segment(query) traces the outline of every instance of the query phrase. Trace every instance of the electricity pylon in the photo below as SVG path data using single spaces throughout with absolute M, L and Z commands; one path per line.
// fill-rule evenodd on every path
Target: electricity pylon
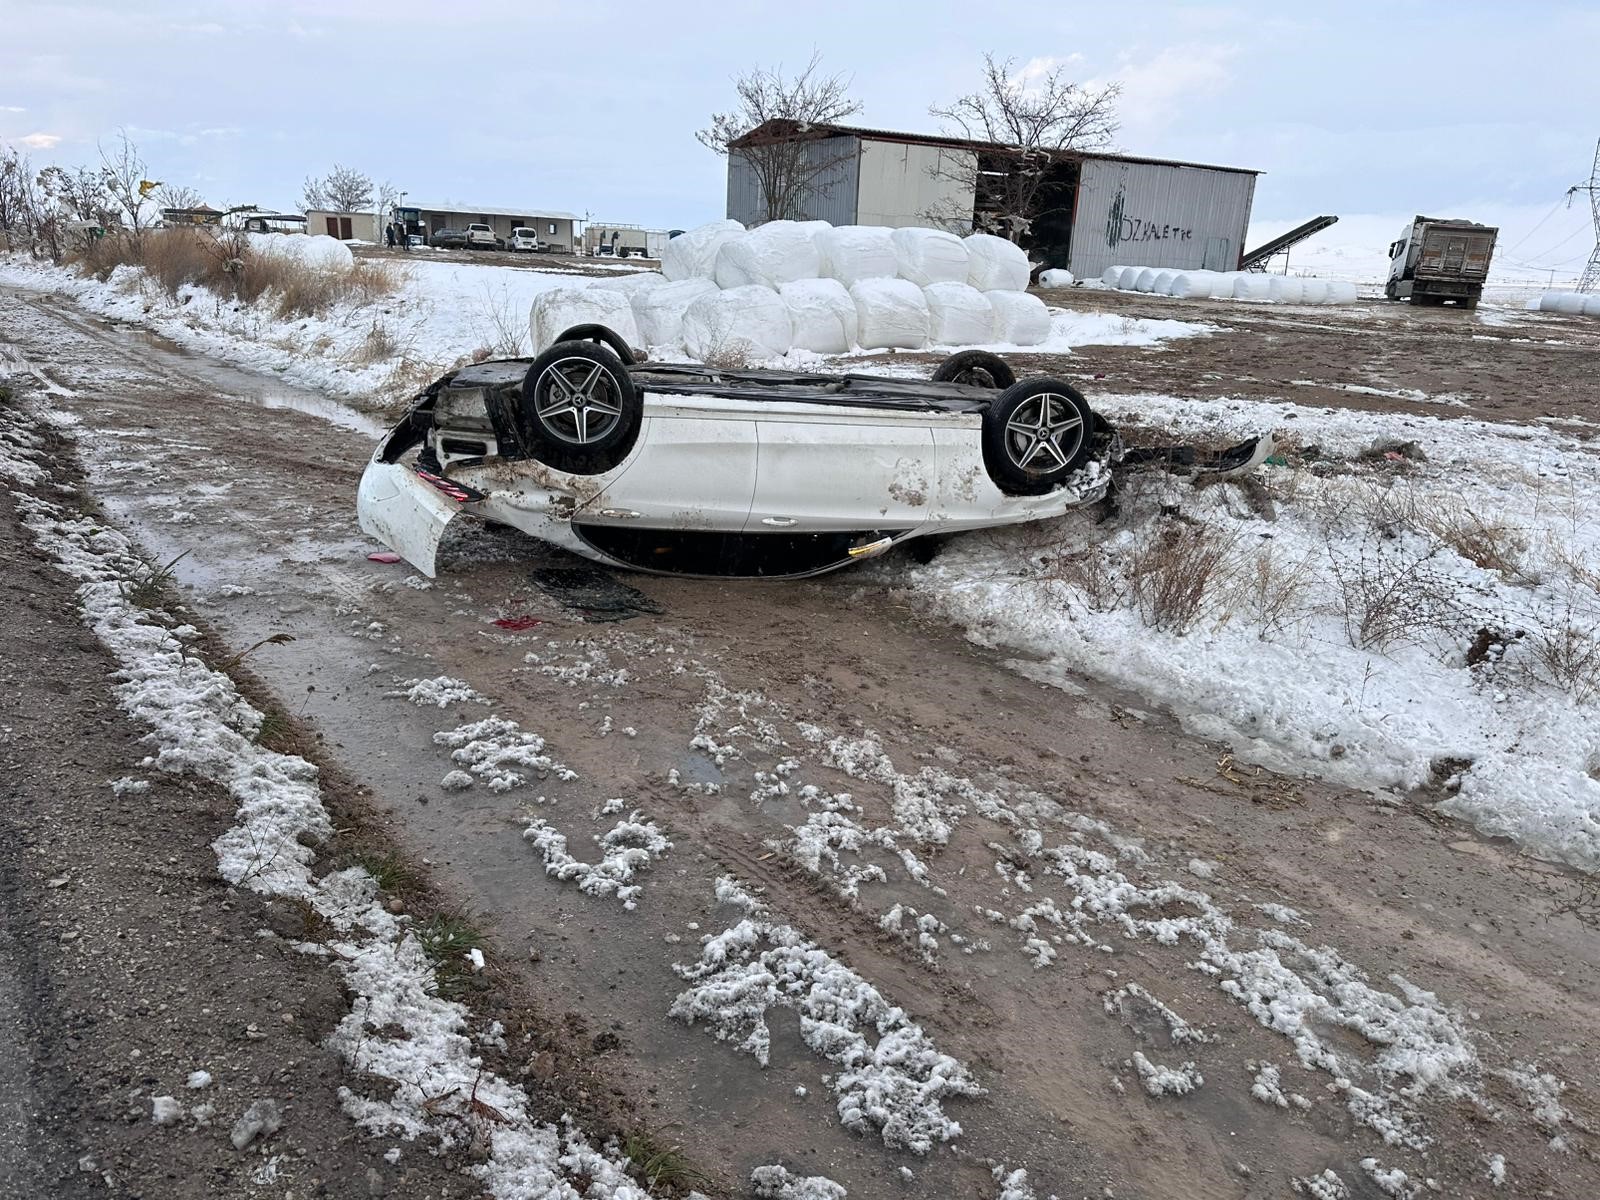
M 1589 179 L 1586 184 L 1574 185 L 1567 193 L 1569 208 L 1574 194 L 1586 191 L 1589 195 L 1595 232 L 1595 244 L 1577 287 L 1578 292 L 1583 293 L 1600 290 L 1600 141 L 1597 141 L 1596 154 Z

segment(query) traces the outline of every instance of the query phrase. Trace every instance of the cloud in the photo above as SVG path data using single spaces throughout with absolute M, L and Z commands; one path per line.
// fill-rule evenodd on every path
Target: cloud
M 1198 95 L 1213 94 L 1226 88 L 1235 78 L 1230 64 L 1240 50 L 1235 45 L 1184 45 L 1165 48 L 1143 62 L 1127 62 L 1109 79 L 1097 83 L 1120 82 L 1123 89 L 1119 107 L 1124 124 L 1147 129 L 1164 125 Z
M 19 114 L 27 111 L 26 107 L 11 105 L 0 105 L 0 112 L 6 113 Z
M 36 132 L 18 139 L 21 144 L 31 149 L 38 150 L 48 150 L 53 148 L 62 141 L 62 136 L 41 132 Z
M 1010 82 L 1026 91 L 1034 90 L 1047 79 L 1052 72 L 1060 68 L 1079 65 L 1084 61 L 1084 55 L 1074 53 L 1066 56 L 1037 56 L 1029 60 L 1012 75 Z

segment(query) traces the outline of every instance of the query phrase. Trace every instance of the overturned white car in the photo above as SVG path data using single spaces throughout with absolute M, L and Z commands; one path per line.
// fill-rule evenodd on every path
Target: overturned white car
M 374 455 L 359 484 L 360 527 L 431 577 L 445 525 L 462 512 L 517 528 L 592 560 L 637 570 L 711 576 L 797 577 L 815 574 L 872 556 L 910 538 L 1043 519 L 1104 496 L 1120 443 L 1074 387 L 1046 376 L 1016 381 L 1004 360 L 979 350 L 953 355 L 929 381 L 637 362 L 627 345 L 602 326 L 571 329 L 538 358 L 490 361 L 453 371 L 427 389 Z

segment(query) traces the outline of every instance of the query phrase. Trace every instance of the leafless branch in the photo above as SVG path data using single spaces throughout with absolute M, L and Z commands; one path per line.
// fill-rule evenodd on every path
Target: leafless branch
M 823 75 L 820 54 L 814 53 L 805 68 L 793 78 L 785 78 L 781 69 L 758 68 L 734 80 L 738 106 L 730 112 L 713 114 L 710 126 L 695 134 L 700 142 L 720 155 L 740 157 L 754 171 L 761 191 L 765 221 L 801 216 L 803 194 L 812 189 L 827 191 L 829 177 L 847 155 L 829 151 L 824 127 L 857 113 L 861 106 L 848 95 L 850 81 L 839 74 Z M 756 139 L 737 145 L 733 144 L 772 122 Z
M 320 210 L 339 212 L 365 211 L 373 204 L 374 184 L 370 177 L 357 170 L 336 163 L 331 171 L 324 177 L 307 177 L 304 183 L 301 203 L 303 211 Z

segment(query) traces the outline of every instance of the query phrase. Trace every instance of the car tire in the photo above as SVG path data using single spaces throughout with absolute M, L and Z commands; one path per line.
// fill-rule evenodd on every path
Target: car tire
M 980 350 L 969 350 L 950 355 L 931 376 L 933 382 L 950 382 L 999 390 L 1011 387 L 1016 383 L 1016 376 L 1010 365 L 996 354 Z
M 982 453 L 991 478 L 1003 492 L 1013 495 L 1036 495 L 1051 491 L 1085 463 L 1091 451 L 1094 413 L 1079 391 L 1059 380 L 1043 377 L 1029 379 L 1006 388 L 992 403 L 982 418 Z
M 636 365 L 640 361 L 639 356 L 616 332 L 605 326 L 598 324 L 587 324 L 568 328 L 557 338 L 557 342 L 583 341 L 600 343 L 610 349 L 623 364 L 629 366 Z
M 624 363 L 605 346 L 586 340 L 560 340 L 536 358 L 528 368 L 521 392 L 522 426 L 537 461 L 568 474 L 597 475 L 615 467 L 629 454 L 637 439 L 642 420 L 642 400 Z

